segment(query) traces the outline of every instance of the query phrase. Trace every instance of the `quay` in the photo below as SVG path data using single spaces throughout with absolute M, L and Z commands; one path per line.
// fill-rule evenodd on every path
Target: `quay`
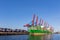
M 28 32 L 0 32 L 0 35 L 28 35 Z
M 16 29 L 12 30 L 14 29 L 4 28 L 0 28 L 0 35 L 28 35 L 29 34 L 28 31 L 19 29 Z

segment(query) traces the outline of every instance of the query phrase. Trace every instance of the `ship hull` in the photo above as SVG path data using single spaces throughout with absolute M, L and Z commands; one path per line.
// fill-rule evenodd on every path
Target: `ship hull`
M 30 27 L 28 30 L 29 34 L 31 35 L 35 35 L 36 36 L 41 35 L 39 36 L 44 35 L 51 34 L 52 32 L 48 30 L 44 29 L 43 29 L 38 26 L 39 27 Z
M 35 36 L 43 36 L 47 34 L 43 33 L 30 33 L 30 35 Z

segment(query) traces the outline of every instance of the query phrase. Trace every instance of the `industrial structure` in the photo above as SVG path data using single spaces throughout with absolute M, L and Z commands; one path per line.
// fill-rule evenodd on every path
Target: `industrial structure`
M 52 26 L 43 21 L 43 19 L 40 19 L 40 21 L 38 21 L 38 16 L 35 16 L 35 13 L 33 16 L 32 22 L 31 20 L 32 24 L 25 24 L 24 27 L 28 27 L 28 31 L 30 35 L 42 35 L 49 34 L 53 33 L 54 30 Z
M 0 35 L 27 35 L 28 33 L 26 30 L 16 29 L 4 28 L 0 28 Z
M 0 28 L 0 32 L 23 32 L 27 30 L 16 29 L 4 28 Z
M 25 24 L 24 27 L 28 27 L 28 31 L 19 29 L 15 29 L 5 28 L 0 28 L 0 35 L 1 35 L 5 34 L 3 35 L 10 34 L 8 35 L 13 34 L 11 35 L 18 34 L 24 34 L 37 35 L 43 35 L 48 34 L 52 34 L 54 30 L 52 26 L 47 23 L 41 18 L 39 22 L 38 19 L 38 15 L 37 17 L 34 13 L 33 17 L 32 22 L 31 20 L 32 24 Z

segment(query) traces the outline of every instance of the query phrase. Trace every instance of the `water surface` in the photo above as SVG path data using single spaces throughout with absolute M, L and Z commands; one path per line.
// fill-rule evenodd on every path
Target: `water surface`
M 60 34 L 53 34 L 53 35 L 41 36 L 36 36 L 24 35 L 12 35 L 4 36 L 0 36 L 0 40 L 60 40 Z

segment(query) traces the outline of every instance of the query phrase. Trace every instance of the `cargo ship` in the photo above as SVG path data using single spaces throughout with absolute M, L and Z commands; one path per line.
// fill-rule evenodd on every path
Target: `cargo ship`
M 31 35 L 38 35 L 36 36 L 41 35 L 53 34 L 52 33 L 52 31 L 50 30 L 45 29 L 45 31 L 42 27 L 41 29 L 41 26 L 34 26 L 33 28 L 33 26 L 29 28 L 28 31 L 30 34 Z
M 50 25 L 48 24 L 41 19 L 40 20 L 39 24 L 38 21 L 38 16 L 36 16 L 36 22 L 34 21 L 35 19 L 35 13 L 33 16 L 32 22 L 31 26 L 30 24 L 25 24 L 24 27 L 28 27 L 29 36 L 30 35 L 37 35 L 35 36 L 41 35 L 52 34 L 53 32 L 53 27 L 52 26 L 48 26 Z

